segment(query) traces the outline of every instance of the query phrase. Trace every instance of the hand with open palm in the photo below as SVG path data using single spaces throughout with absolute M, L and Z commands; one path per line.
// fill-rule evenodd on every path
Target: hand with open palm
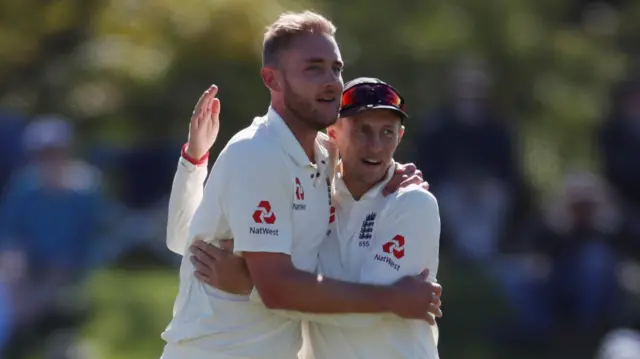
M 197 104 L 191 117 L 188 144 L 186 152 L 189 156 L 195 159 L 201 159 L 206 155 L 215 142 L 219 131 L 219 117 L 221 105 L 219 99 L 215 97 L 218 91 L 217 86 L 212 85 L 208 90 L 204 92 Z

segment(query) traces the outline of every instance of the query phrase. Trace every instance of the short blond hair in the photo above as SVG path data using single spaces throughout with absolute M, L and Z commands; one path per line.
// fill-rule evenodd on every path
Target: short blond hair
M 335 36 L 336 28 L 333 23 L 323 16 L 315 12 L 308 10 L 300 13 L 292 12 L 283 13 L 274 23 L 267 27 L 264 35 L 262 60 L 263 66 L 274 65 L 277 63 L 279 52 L 287 48 L 296 36 L 304 34 L 325 34 L 331 36 Z

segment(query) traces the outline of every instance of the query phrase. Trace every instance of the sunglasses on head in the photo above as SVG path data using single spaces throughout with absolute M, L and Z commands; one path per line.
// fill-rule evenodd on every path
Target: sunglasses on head
M 385 84 L 372 84 L 363 83 L 354 86 L 343 92 L 340 111 L 342 112 L 357 108 L 365 108 L 371 106 L 390 106 L 404 112 L 405 108 L 404 100 L 393 87 Z

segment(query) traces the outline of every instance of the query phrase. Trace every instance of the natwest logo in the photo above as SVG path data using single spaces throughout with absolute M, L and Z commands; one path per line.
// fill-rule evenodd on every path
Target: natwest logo
M 253 219 L 256 224 L 274 224 L 276 221 L 276 217 L 274 212 L 273 212 L 269 201 L 260 201 L 257 207 L 252 216 Z M 274 229 L 269 227 L 263 226 L 252 226 L 248 228 L 250 233 L 256 235 L 262 235 L 279 236 L 278 229 Z
M 292 205 L 293 210 L 299 211 L 302 210 L 306 210 L 306 204 L 304 203 L 297 203 L 295 202 L 300 202 L 304 200 L 304 190 L 298 177 L 296 177 L 295 180 L 295 196 L 296 200 Z
M 301 182 L 299 178 L 297 176 L 295 179 L 295 195 L 297 200 L 299 201 L 304 200 L 304 190 L 301 184 Z
M 252 216 L 256 224 L 274 224 L 276 220 L 275 213 L 272 212 L 271 206 L 269 201 L 260 201 L 257 207 L 257 209 Z
M 401 235 L 397 235 L 392 238 L 392 240 L 384 244 L 382 248 L 385 253 L 392 254 L 396 259 L 400 259 L 404 257 L 404 250 L 405 238 Z
M 404 255 L 404 248 L 405 240 L 402 235 L 397 235 L 392 238 L 392 240 L 386 243 L 381 247 L 384 253 L 390 254 L 397 259 L 401 259 Z M 374 260 L 376 260 L 388 264 L 392 268 L 397 271 L 400 269 L 400 264 L 398 263 L 388 256 L 379 254 L 374 255 Z
M 382 262 L 387 264 L 393 269 L 397 271 L 399 271 L 400 267 L 401 266 L 397 263 L 391 258 L 387 256 L 379 254 L 375 254 L 374 259 L 374 260 Z

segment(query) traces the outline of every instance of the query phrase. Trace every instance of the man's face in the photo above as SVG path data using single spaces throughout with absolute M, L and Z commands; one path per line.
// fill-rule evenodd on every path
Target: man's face
M 341 156 L 344 170 L 352 180 L 369 185 L 374 185 L 383 179 L 392 160 L 395 151 L 400 141 L 404 131 L 400 117 L 393 111 L 381 109 L 368 110 L 349 117 L 340 118 L 336 124 L 329 129 L 329 134 L 335 140 Z
M 289 48 L 282 52 L 280 56 L 279 66 L 285 107 L 293 114 L 311 128 L 321 130 L 335 123 L 337 119 L 343 85 L 342 73 L 343 65 L 339 48 L 333 37 L 319 34 L 301 35 L 294 39 Z

